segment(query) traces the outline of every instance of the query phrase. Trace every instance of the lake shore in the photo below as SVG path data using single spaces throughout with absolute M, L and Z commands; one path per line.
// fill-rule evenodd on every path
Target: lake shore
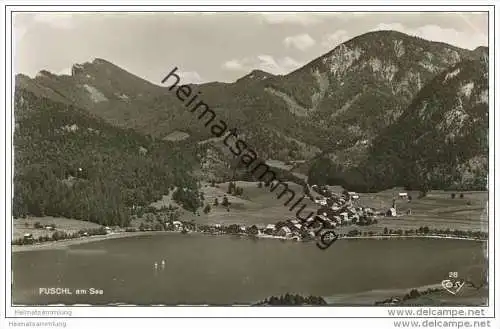
M 106 240 L 139 236 L 182 234 L 181 232 L 173 231 L 147 231 L 143 232 L 118 232 L 105 235 L 98 235 L 55 241 L 36 243 L 29 245 L 11 245 L 11 249 L 13 253 L 18 252 L 44 250 L 63 249 L 73 245 L 77 245 Z M 416 239 L 414 238 L 433 239 L 460 240 L 486 242 L 489 240 L 472 238 L 447 236 L 429 235 L 413 235 L 409 236 L 393 235 L 374 235 L 372 236 L 342 236 L 337 240 L 375 240 L 398 239 Z M 301 242 L 288 237 L 261 234 L 253 237 L 256 237 L 254 238 L 287 240 L 288 241 Z M 191 232 L 188 234 L 214 235 L 200 232 Z M 230 235 L 228 234 L 217 234 L 214 236 L 226 235 Z

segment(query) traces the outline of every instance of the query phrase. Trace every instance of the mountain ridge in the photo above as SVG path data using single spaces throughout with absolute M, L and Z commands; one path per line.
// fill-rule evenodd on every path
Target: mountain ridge
M 238 129 L 243 137 L 258 150 L 261 157 L 281 161 L 302 160 L 311 163 L 322 156 L 345 163 L 343 167 L 355 166 L 369 156 L 370 149 L 381 133 L 398 122 L 422 89 L 441 73 L 463 61 L 484 59 L 487 54 L 485 47 L 468 50 L 444 43 L 431 41 L 394 31 L 373 31 L 352 38 L 301 67 L 285 75 L 274 75 L 261 70 L 253 70 L 232 83 L 213 82 L 189 85 L 201 93 L 200 97 L 219 117 Z M 186 137 L 183 142 L 214 144 L 209 133 L 166 86 L 156 85 L 132 74 L 104 59 L 97 58 L 90 62 L 72 66 L 72 75 L 57 76 L 43 70 L 34 79 L 21 75 L 16 76 L 16 89 L 31 91 L 38 96 L 84 109 L 115 126 L 136 131 L 160 140 L 181 131 Z

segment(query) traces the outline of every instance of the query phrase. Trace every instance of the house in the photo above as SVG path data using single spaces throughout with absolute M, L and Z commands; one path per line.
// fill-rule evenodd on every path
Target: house
M 183 226 L 182 222 L 178 221 L 173 221 L 172 223 L 174 226 L 175 230 L 182 230 Z
M 33 236 L 31 233 L 27 233 L 23 235 L 23 238 L 25 242 L 32 242 L 34 241 L 34 237 Z
M 276 228 L 274 224 L 268 224 L 264 230 L 265 235 L 266 234 L 269 234 L 270 235 L 274 233 Z
M 138 149 L 139 155 L 145 156 L 146 155 L 148 151 L 145 147 L 141 146 Z
M 266 227 L 266 229 L 275 230 L 275 228 L 276 228 L 274 224 L 268 224 Z
M 245 226 L 241 226 L 240 229 L 241 232 L 246 232 L 246 227 Z
M 328 217 L 326 215 L 328 214 L 324 213 L 322 214 L 317 215 L 317 217 L 321 220 L 319 221 L 326 222 L 330 221 Z
M 110 233 L 111 232 L 111 228 L 107 226 L 105 227 L 104 228 L 106 232 L 106 233 Z
M 370 215 L 374 215 L 375 212 L 374 211 L 372 208 L 364 208 L 364 210 L 365 214 Z
M 295 231 L 296 232 L 293 232 L 291 236 L 293 240 L 297 241 L 301 241 L 302 239 L 302 238 L 299 232 Z
M 298 219 L 294 219 L 290 220 L 291 223 L 295 225 L 300 223 Z
M 317 199 L 315 202 L 315 203 L 323 206 L 327 205 L 327 200 L 325 199 Z
M 400 192 L 399 194 L 399 198 L 403 198 L 401 199 L 405 198 L 408 198 L 408 193 L 406 192 Z
M 400 303 L 401 302 L 401 298 L 397 297 L 391 297 L 389 303 L 389 305 L 396 305 Z
M 350 197 L 354 200 L 355 200 L 359 199 L 359 195 L 355 194 Z
M 47 225 L 46 227 L 45 225 L 45 229 L 47 230 L 51 230 L 50 231 L 54 230 L 54 227 L 52 226 Z
M 279 231 L 278 230 L 277 235 L 282 236 L 290 236 L 292 232 L 290 228 L 286 226 L 282 226 L 284 227 L 281 227 Z
M 386 216 L 389 217 L 396 217 L 397 215 L 396 210 L 395 208 L 391 208 L 386 212 Z
M 302 225 L 300 224 L 294 224 L 294 228 L 300 231 L 302 227 Z
M 306 228 L 310 228 L 313 223 L 314 222 L 316 221 L 315 216 L 314 216 L 307 218 L 307 219 L 305 224 L 304 224 Z

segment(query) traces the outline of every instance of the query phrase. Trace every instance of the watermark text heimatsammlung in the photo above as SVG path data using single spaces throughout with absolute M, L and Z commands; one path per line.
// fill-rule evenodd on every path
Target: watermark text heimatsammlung
M 274 192 L 279 187 L 284 188 L 276 198 L 280 199 L 286 195 L 288 198 L 284 204 L 286 207 L 290 206 L 289 211 L 294 211 L 299 204 L 307 197 L 303 194 L 300 198 L 296 199 L 296 193 L 288 185 L 277 178 L 275 172 L 271 170 L 267 164 L 259 158 L 256 152 L 243 140 L 238 137 L 238 133 L 236 128 L 229 129 L 227 124 L 223 119 L 218 119 L 216 114 L 208 105 L 198 98 L 202 92 L 194 92 L 190 86 L 185 84 L 180 85 L 180 78 L 175 72 L 179 69 L 176 67 L 161 81 L 164 85 L 168 80 L 171 84 L 168 88 L 170 92 L 174 90 L 177 97 L 192 114 L 198 113 L 197 119 L 204 122 L 204 126 L 210 129 L 211 134 L 215 137 L 220 138 L 225 135 L 223 142 L 235 157 L 239 157 L 240 163 L 243 164 L 252 175 L 261 181 L 265 182 L 266 186 L 272 185 L 270 191 Z M 295 216 L 299 220 L 309 229 L 314 232 L 316 237 L 318 238 L 317 245 L 320 249 L 326 249 L 337 240 L 338 236 L 332 228 L 326 228 L 326 222 L 312 211 L 304 216 L 303 212 L 307 205 L 303 203 L 296 211 Z

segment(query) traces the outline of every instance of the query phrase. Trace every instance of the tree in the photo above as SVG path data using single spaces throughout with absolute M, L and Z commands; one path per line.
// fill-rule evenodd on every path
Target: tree
M 236 234 L 240 232 L 240 226 L 236 224 L 231 224 L 227 229 L 227 233 L 232 234 Z
M 248 234 L 252 235 L 256 235 L 260 232 L 259 231 L 256 225 L 252 225 L 248 230 Z
M 460 193 L 460 198 L 463 199 L 464 198 L 464 194 L 462 193 Z
M 233 182 L 229 182 L 228 187 L 228 192 L 226 193 L 231 194 L 234 192 L 232 191 L 236 189 L 236 184 Z
M 231 206 L 230 205 L 230 201 L 229 203 L 227 196 L 224 196 L 223 199 L 222 204 L 221 202 L 222 206 L 227 207 Z
M 204 213 L 207 214 L 211 211 L 211 207 L 208 203 L 203 210 Z
M 219 204 L 217 196 L 214 200 L 214 206 L 218 206 Z
M 455 193 L 451 193 L 451 198 L 454 199 L 455 199 L 456 195 Z
M 263 187 L 263 185 L 262 181 L 259 181 L 258 183 L 258 187 L 261 188 Z
M 349 199 L 349 193 L 347 189 L 343 189 L 342 193 L 342 197 L 343 196 L 347 199 Z
M 385 235 L 389 234 L 388 228 L 386 227 L 385 226 L 383 233 Z
M 416 289 L 412 289 L 409 294 L 409 297 L 413 299 L 419 297 L 421 295 L 419 291 Z

